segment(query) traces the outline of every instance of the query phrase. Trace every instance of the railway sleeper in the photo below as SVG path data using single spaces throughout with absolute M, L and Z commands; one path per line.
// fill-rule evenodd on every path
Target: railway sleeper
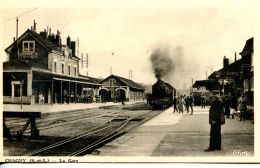
M 114 118 L 111 122 L 118 122 L 125 121 L 129 119 L 129 117 L 116 117 L 118 118 Z
M 141 117 L 139 118 L 134 118 L 129 121 L 138 121 L 139 122 L 145 119 L 146 118 Z

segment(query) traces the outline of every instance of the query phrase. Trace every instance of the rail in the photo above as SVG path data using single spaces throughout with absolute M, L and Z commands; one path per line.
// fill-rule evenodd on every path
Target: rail
M 143 115 L 147 113 L 148 112 L 134 116 L 132 115 L 125 117 L 127 116 L 122 116 L 126 119 L 114 123 L 113 120 L 115 121 L 119 116 L 116 117 L 112 119 L 108 122 L 102 124 L 96 127 L 82 133 L 74 137 L 70 138 L 64 140 L 40 149 L 35 151 L 28 154 L 30 156 L 36 156 L 41 155 L 48 156 L 48 152 L 54 154 L 52 153 L 56 153 L 50 150 L 60 150 L 56 148 L 58 148 L 66 145 L 70 143 L 74 143 L 81 140 L 91 136 L 92 135 L 97 135 L 98 133 L 102 133 L 106 130 L 108 129 L 112 129 L 114 126 L 117 129 L 113 129 L 113 131 L 103 136 L 99 139 L 91 143 L 85 147 L 78 149 L 80 150 L 73 151 L 69 154 L 66 156 L 76 156 L 81 155 L 87 152 L 88 151 L 92 150 L 104 143 L 109 141 L 123 133 L 127 130 L 126 128 L 130 121 L 134 121 L 134 119 Z

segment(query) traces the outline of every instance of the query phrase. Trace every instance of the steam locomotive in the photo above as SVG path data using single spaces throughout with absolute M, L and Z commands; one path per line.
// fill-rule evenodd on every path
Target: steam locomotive
M 152 94 L 150 98 L 150 104 L 152 105 L 153 109 L 163 109 L 171 106 L 173 102 L 173 99 L 176 94 L 176 90 L 173 86 L 168 83 L 165 82 L 160 79 L 158 79 L 158 80 L 152 87 Z

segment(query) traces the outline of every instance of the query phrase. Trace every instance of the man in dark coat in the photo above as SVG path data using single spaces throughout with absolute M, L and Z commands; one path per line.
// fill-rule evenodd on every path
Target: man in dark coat
M 224 113 L 223 104 L 220 98 L 216 96 L 213 96 L 213 98 L 210 109 L 209 110 L 209 124 L 211 125 L 210 134 L 210 139 L 209 148 L 203 151 L 207 152 L 217 150 L 221 150 L 221 117 L 223 114 Z
M 205 110 L 206 100 L 206 99 L 203 95 L 201 98 L 201 102 L 202 110 L 204 108 Z
M 193 109 L 194 99 L 192 95 L 190 96 L 189 97 L 189 103 L 191 110 L 191 114 L 189 115 L 193 115 Z
M 184 100 L 185 101 L 185 105 L 187 113 L 189 113 L 190 101 L 189 96 L 186 96 Z
M 233 95 L 231 98 L 231 108 L 234 109 L 235 112 L 237 112 L 238 101 L 236 97 L 236 96 Z M 234 112 L 232 115 L 232 118 L 234 118 Z
M 223 103 L 225 112 L 224 112 L 228 119 L 229 117 L 230 119 L 230 110 L 231 102 L 229 97 L 227 96 L 226 95 L 223 99 Z
M 174 111 L 173 112 L 177 111 L 178 113 L 177 103 L 178 99 L 177 101 L 177 96 L 175 96 L 173 100 Z

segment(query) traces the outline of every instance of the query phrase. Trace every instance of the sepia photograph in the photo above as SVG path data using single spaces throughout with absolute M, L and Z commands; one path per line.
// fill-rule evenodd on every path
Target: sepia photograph
M 155 1 L 102 1 L 98 2 L 77 0 L 73 2 L 63 1 L 29 1 L 12 2 L 2 1 L 1 60 L 1 99 L 1 144 L 0 161 L 8 163 L 48 163 L 111 162 L 202 162 L 248 163 L 259 162 L 257 144 L 257 118 L 255 112 L 255 97 L 254 65 L 258 63 L 254 52 L 257 29 L 260 23 L 255 0 L 249 7 L 246 1 L 233 2 L 217 1 L 219 2 L 196 1 L 172 2 L 162 3 Z

